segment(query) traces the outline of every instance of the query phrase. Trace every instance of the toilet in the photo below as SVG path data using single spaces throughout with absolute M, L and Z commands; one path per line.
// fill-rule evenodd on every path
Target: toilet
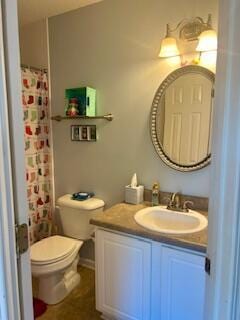
M 32 275 L 39 279 L 39 285 L 38 298 L 49 304 L 56 304 L 63 300 L 80 282 L 80 275 L 77 271 L 77 267 L 79 259 L 79 251 L 84 241 L 90 239 L 95 228 L 89 224 L 89 221 L 94 214 L 103 211 L 104 205 L 103 199 L 92 198 L 82 201 L 72 200 L 72 196 L 68 194 L 61 197 L 56 201 L 59 208 L 60 218 L 64 236 L 56 235 L 43 239 L 32 245 L 30 250 Z

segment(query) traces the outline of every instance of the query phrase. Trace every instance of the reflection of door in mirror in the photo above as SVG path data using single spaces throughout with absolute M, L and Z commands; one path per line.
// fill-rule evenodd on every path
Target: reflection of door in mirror
M 209 146 L 209 140 L 211 125 L 212 101 L 212 82 L 202 75 L 191 73 L 190 74 L 184 75 L 175 80 L 167 89 L 165 95 L 165 118 L 163 140 L 162 142 L 164 151 L 174 162 L 184 165 L 190 165 L 201 161 L 210 153 Z

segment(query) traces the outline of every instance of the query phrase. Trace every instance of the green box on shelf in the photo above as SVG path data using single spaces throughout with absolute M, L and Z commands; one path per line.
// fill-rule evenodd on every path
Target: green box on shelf
M 75 98 L 77 99 L 78 103 L 78 107 L 79 115 L 91 116 L 95 116 L 96 114 L 96 89 L 95 89 L 88 87 L 84 87 L 80 88 L 76 88 L 66 89 L 65 91 L 66 105 L 66 109 L 65 111 L 67 115 L 67 111 L 69 104 L 70 99 Z

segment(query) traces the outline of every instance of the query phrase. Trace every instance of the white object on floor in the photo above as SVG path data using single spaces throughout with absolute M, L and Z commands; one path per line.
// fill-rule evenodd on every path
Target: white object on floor
M 77 272 L 77 266 L 79 258 L 78 254 L 83 242 L 78 240 L 68 238 L 60 236 L 54 236 L 47 238 L 40 241 L 31 246 L 31 256 L 32 276 L 39 278 L 39 289 L 38 298 L 49 304 L 56 304 L 63 300 L 80 282 L 80 276 Z
M 93 198 L 81 201 L 72 200 L 70 193 L 58 199 L 60 214 L 63 230 L 65 236 L 52 236 L 39 241 L 31 246 L 31 258 L 32 276 L 39 278 L 39 288 L 38 297 L 46 303 L 49 304 L 56 304 L 63 300 L 80 282 L 80 276 L 77 271 L 77 267 L 79 259 L 79 252 L 84 240 L 90 239 L 91 235 L 94 230 L 94 226 L 89 225 L 89 221 L 95 213 L 103 211 L 104 203 L 102 200 Z
M 206 275 L 205 268 L 205 253 L 195 251 L 158 242 L 111 230 L 106 231 L 99 228 L 96 232 L 96 309 L 103 313 L 102 318 L 106 320 L 148 320 L 152 319 L 157 320 L 204 320 L 204 306 Z

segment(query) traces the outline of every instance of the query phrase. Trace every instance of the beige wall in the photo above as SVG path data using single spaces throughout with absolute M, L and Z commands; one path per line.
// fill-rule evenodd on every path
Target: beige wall
M 109 123 L 101 120 L 91 121 L 97 125 L 99 140 L 95 143 L 71 142 L 70 135 L 70 126 L 77 122 L 67 121 L 53 124 L 55 179 L 56 196 L 81 190 L 93 191 L 109 205 L 124 200 L 124 186 L 129 183 L 131 175 L 136 171 L 140 182 L 150 189 L 154 181 L 159 180 L 162 191 L 180 191 L 186 194 L 208 196 L 209 192 L 209 173 L 210 167 L 191 173 L 180 173 L 166 166 L 159 158 L 155 151 L 150 138 L 149 129 L 149 115 L 154 94 L 161 82 L 176 66 L 168 60 L 161 60 L 157 58 L 160 40 L 165 35 L 165 25 L 169 22 L 173 26 L 185 17 L 201 16 L 206 19 L 208 13 L 212 13 L 215 26 L 217 17 L 217 0 L 171 0 L 167 1 L 159 0 L 106 0 L 100 3 L 49 19 L 51 77 L 52 81 L 52 114 L 64 114 L 64 92 L 65 88 L 88 85 L 97 88 L 97 105 L 98 115 L 110 112 L 114 114 L 114 121 Z
M 46 20 L 42 20 L 37 22 L 25 25 L 21 27 L 19 31 L 20 41 L 20 45 L 21 63 L 24 64 L 40 68 L 48 68 L 48 59 L 47 36 L 47 27 Z

